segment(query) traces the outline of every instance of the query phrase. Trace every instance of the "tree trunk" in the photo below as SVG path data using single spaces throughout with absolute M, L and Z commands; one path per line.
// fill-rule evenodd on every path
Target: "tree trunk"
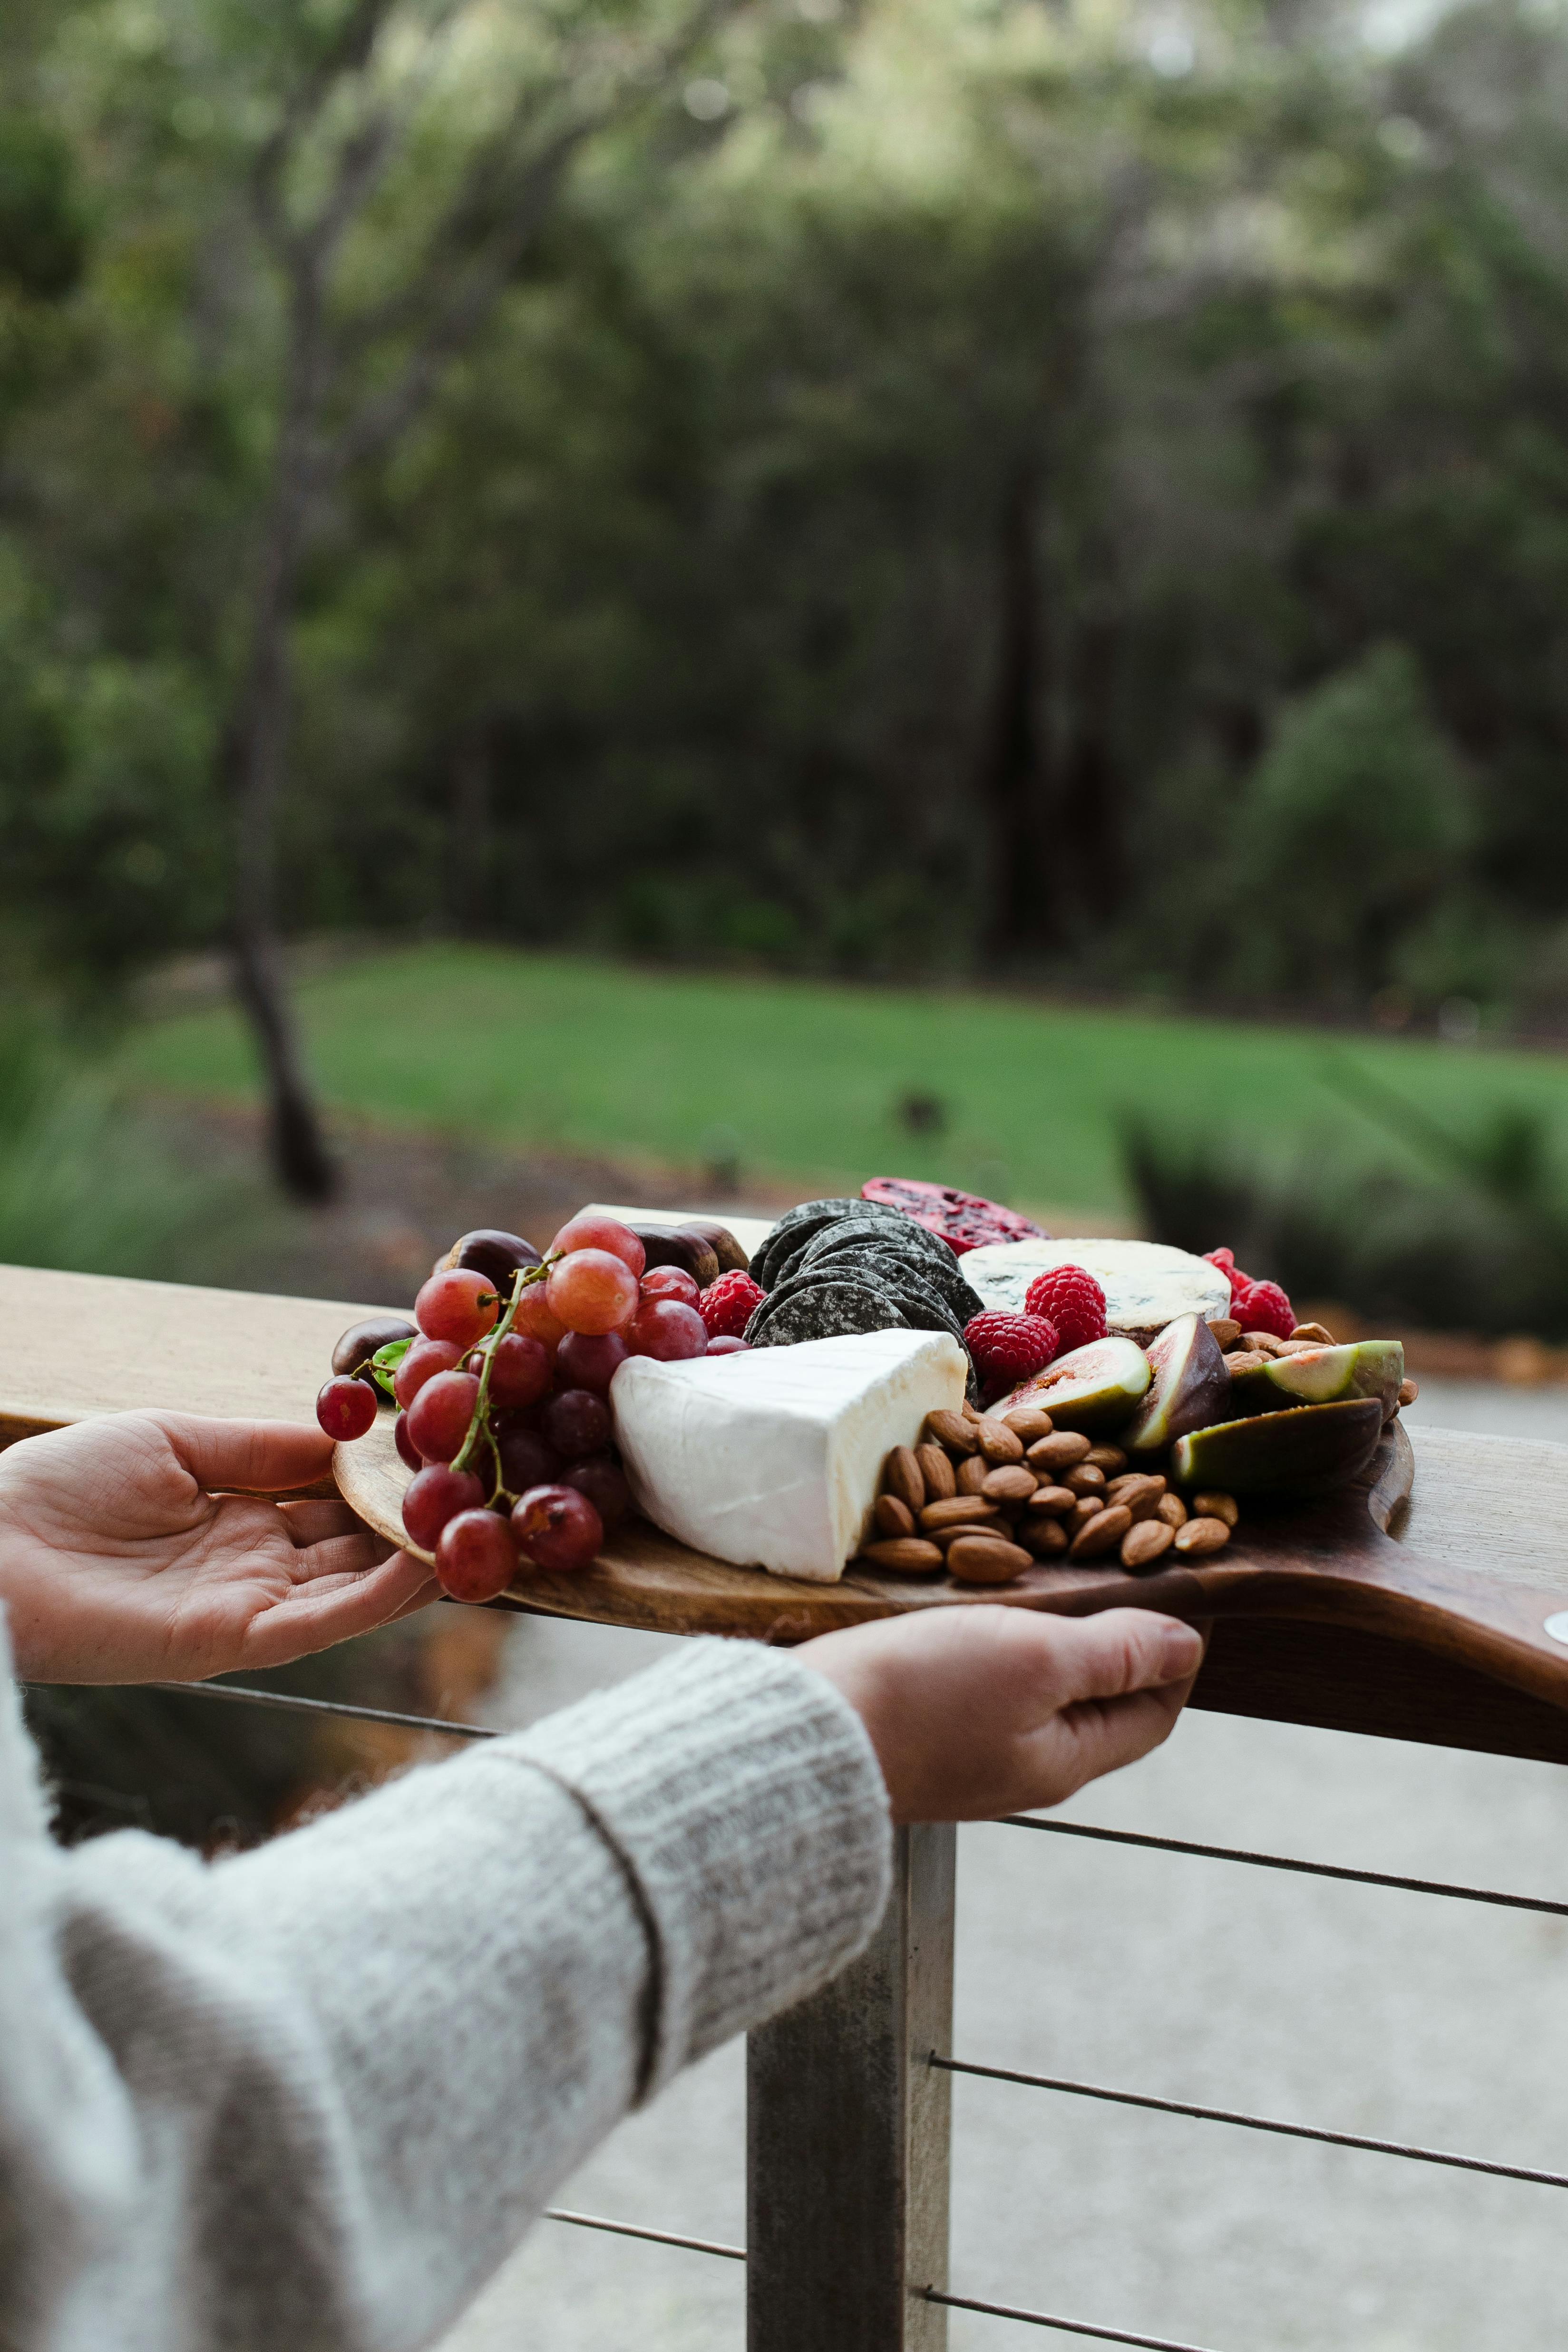
M 301 1059 L 298 1033 L 282 973 L 276 928 L 276 825 L 287 770 L 291 698 L 291 667 L 288 625 L 302 534 L 302 499 L 287 446 L 279 451 L 277 482 L 257 589 L 248 679 L 226 742 L 233 802 L 234 875 L 233 937 L 235 991 L 254 1029 L 267 1086 L 270 1156 L 284 1192 L 304 1202 L 323 1202 L 338 1190 L 338 1170 L 329 1152 Z
M 451 810 L 450 853 L 452 909 L 456 928 L 468 936 L 484 936 L 492 919 L 492 748 L 487 730 L 476 728 L 461 738 L 454 756 Z
M 1019 466 L 1008 486 L 1000 520 L 998 552 L 999 648 L 992 709 L 977 781 L 987 824 L 989 856 L 983 945 L 989 961 L 1006 963 L 1047 943 L 1051 927 L 1044 851 L 1043 808 L 1049 783 L 1049 755 L 1040 719 L 1047 655 L 1043 635 L 1035 516 L 1037 477 L 1032 462 Z
M 1072 740 L 1066 762 L 1060 835 L 1078 904 L 1095 922 L 1107 923 L 1120 908 L 1124 889 L 1124 855 L 1119 785 L 1113 747 L 1113 709 L 1119 630 L 1109 614 L 1088 617 L 1080 629 L 1072 660 Z

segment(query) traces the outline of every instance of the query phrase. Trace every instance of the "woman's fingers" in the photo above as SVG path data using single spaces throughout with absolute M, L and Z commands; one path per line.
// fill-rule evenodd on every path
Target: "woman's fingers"
M 1173 1730 L 1192 1687 L 1192 1676 L 1180 1682 L 1109 1700 L 1085 1701 L 1061 1710 L 1037 1736 L 1038 1755 L 1031 1760 L 1039 1772 L 1039 1792 L 1019 1798 L 1017 1810 L 1059 1802 L 1088 1782 L 1139 1759 L 1163 1743 Z
M 1104 1701 L 1186 1680 L 1195 1675 L 1203 1656 L 1204 1637 L 1184 1622 L 1145 1610 L 1120 1608 L 1081 1619 L 1047 1619 L 1033 1615 L 1028 1620 L 1039 1656 L 1042 1706 L 1056 1708 L 1069 1707 L 1085 1700 Z
M 161 1412 L 145 1416 L 159 1426 L 183 1468 L 208 1492 L 239 1489 L 256 1493 L 283 1492 L 314 1484 L 329 1474 L 334 1442 L 314 1423 L 241 1419 L 219 1420 L 187 1414 Z
M 311 1499 L 281 1503 L 277 1507 L 296 1546 L 304 1548 L 337 1536 L 368 1531 L 354 1512 L 342 1500 Z
M 287 1598 L 259 1613 L 246 1628 L 241 1665 L 250 1668 L 281 1664 L 381 1626 L 437 1597 L 440 1588 L 426 1565 L 394 1550 L 390 1556 L 357 1573 L 324 1564 L 319 1574 L 296 1586 Z M 342 1542 L 371 1542 L 371 1538 L 343 1538 Z

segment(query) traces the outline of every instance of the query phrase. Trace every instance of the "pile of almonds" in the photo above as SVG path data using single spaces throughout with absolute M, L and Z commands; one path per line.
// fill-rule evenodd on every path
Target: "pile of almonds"
M 876 1537 L 862 1547 L 861 1557 L 882 1570 L 912 1574 L 948 1573 L 963 1581 L 988 1585 L 1007 1582 L 1036 1561 L 1092 1562 L 1115 1554 L 1129 1571 L 1146 1571 L 1172 1549 L 1189 1559 L 1215 1552 L 1227 1543 L 1239 1514 L 1229 1495 L 1200 1494 L 1186 1504 L 1159 1475 L 1131 1471 L 1122 1450 L 1076 1433 L 1056 1430 L 1044 1410 L 1021 1406 L 998 1416 L 981 1414 L 967 1402 L 961 1409 L 928 1414 L 920 1445 L 896 1448 L 887 1456 L 874 1511 Z

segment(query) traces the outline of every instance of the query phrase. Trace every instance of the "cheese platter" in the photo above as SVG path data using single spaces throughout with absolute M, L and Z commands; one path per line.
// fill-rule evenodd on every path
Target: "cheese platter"
M 410 1319 L 374 1318 L 342 1334 L 317 1411 L 334 1436 L 339 1489 L 369 1524 L 432 1563 L 451 1598 L 665 1633 L 709 1633 L 782 1643 L 904 1611 L 988 1601 L 1074 1615 L 1133 1604 L 1197 1620 L 1268 1618 L 1373 1633 L 1568 1707 L 1568 1642 L 1560 1591 L 1422 1559 L 1394 1538 L 1411 1494 L 1415 1458 L 1399 1413 L 1412 1393 L 1397 1341 L 1336 1342 L 1322 1327 L 1298 1325 L 1282 1290 L 1240 1273 L 1228 1249 L 1201 1259 L 1134 1242 L 1052 1239 L 1013 1212 L 934 1186 L 874 1179 L 860 1198 L 804 1202 L 770 1225 L 591 1203 L 543 1252 L 505 1234 L 464 1235 L 437 1265 Z

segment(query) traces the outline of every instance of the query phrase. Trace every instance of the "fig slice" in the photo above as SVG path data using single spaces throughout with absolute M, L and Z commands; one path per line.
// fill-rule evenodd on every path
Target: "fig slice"
M 1383 1408 L 1376 1398 L 1354 1398 L 1322 1404 L 1300 1405 L 1244 1419 L 1217 1423 L 1180 1437 L 1172 1450 L 1169 1475 L 1176 1486 L 1225 1491 L 1237 1496 L 1314 1496 L 1348 1482 L 1367 1466 L 1375 1453 L 1383 1425 Z
M 1149 1360 L 1143 1349 L 1128 1339 L 1110 1338 L 1089 1344 L 1061 1357 L 989 1410 L 996 1418 L 1022 1405 L 1038 1405 L 1049 1412 L 1056 1428 L 1090 1433 L 1119 1430 L 1135 1410 L 1148 1390 L 1153 1377 Z
M 1225 1418 L 1232 1407 L 1231 1381 L 1221 1351 L 1207 1322 L 1191 1312 L 1174 1320 L 1147 1346 L 1146 1354 L 1152 1374 L 1151 1386 L 1133 1420 L 1122 1432 L 1118 1442 L 1129 1454 L 1162 1452 L 1181 1436 Z
M 1368 1340 L 1303 1349 L 1239 1371 L 1231 1378 L 1230 1412 L 1233 1416 L 1262 1413 L 1299 1405 L 1326 1403 L 1356 1397 L 1375 1397 L 1386 1419 L 1393 1412 L 1406 1372 L 1403 1344 L 1394 1340 Z

